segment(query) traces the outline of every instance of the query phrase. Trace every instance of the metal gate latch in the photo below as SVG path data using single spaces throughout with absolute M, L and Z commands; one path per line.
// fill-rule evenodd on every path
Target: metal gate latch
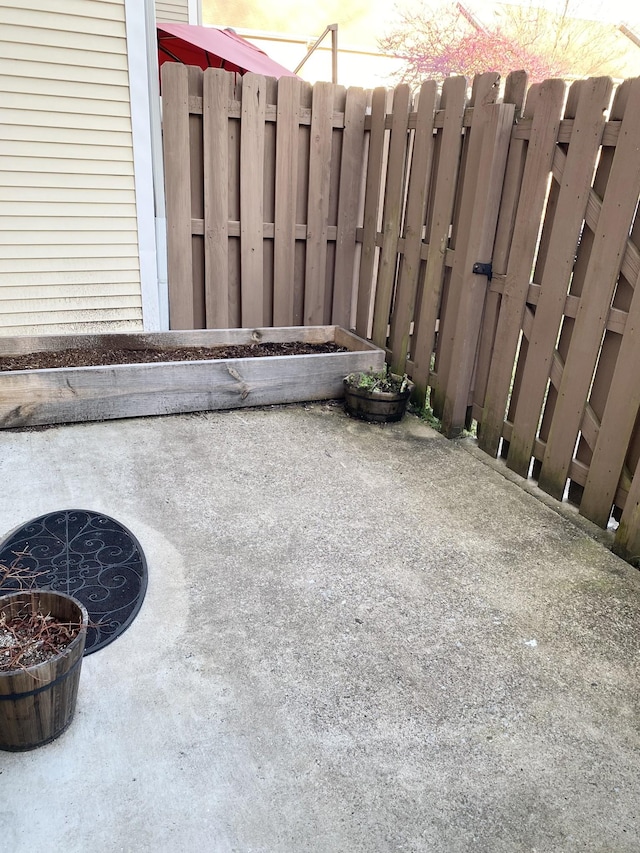
M 472 270 L 473 274 L 482 275 L 487 277 L 488 281 L 492 281 L 492 262 L 486 263 L 476 262 L 478 263 L 474 263 Z

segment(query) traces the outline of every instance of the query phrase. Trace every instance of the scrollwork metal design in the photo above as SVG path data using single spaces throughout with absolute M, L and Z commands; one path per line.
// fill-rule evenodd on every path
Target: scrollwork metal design
M 63 510 L 36 518 L 12 533 L 0 546 L 0 567 L 14 568 L 8 572 L 0 573 L 0 591 L 24 588 L 42 588 L 64 592 L 78 598 L 87 609 L 90 621 L 84 655 L 96 651 L 111 642 L 129 626 L 139 611 L 146 591 L 147 579 L 146 561 L 142 549 L 133 534 L 112 517 L 86 510 Z

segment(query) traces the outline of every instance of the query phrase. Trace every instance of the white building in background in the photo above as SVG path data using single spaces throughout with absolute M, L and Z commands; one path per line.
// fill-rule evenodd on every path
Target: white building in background
M 11 0 L 0 0 L 0 335 L 167 328 L 165 234 L 154 0 Z M 157 0 L 158 18 L 197 23 L 198 14 L 194 0 Z

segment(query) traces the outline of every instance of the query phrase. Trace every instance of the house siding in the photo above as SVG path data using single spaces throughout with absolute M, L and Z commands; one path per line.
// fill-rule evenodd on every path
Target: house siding
M 156 0 L 156 17 L 158 22 L 165 23 L 173 22 L 182 23 L 189 23 L 189 5 L 188 0 Z
M 47 0 L 0 0 L 0 85 L 3 93 L 0 114 L 0 334 L 72 333 L 132 329 L 143 327 L 124 0 L 59 0 L 53 12 Z

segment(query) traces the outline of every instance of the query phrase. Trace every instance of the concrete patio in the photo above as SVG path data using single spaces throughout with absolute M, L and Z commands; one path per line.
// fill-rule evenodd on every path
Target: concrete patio
M 144 605 L 131 627 L 112 644 L 84 660 L 76 719 L 60 740 L 30 753 L 0 753 L 0 817 L 3 850 L 192 853 L 317 853 L 563 851 L 637 852 L 640 848 L 640 751 L 638 671 L 640 575 L 559 511 L 533 497 L 477 455 L 445 439 L 411 416 L 395 426 L 375 427 L 348 419 L 337 404 L 321 404 L 128 420 L 0 433 L 0 534 L 56 508 L 87 508 L 111 515 L 134 532 L 148 557 L 149 585 Z

